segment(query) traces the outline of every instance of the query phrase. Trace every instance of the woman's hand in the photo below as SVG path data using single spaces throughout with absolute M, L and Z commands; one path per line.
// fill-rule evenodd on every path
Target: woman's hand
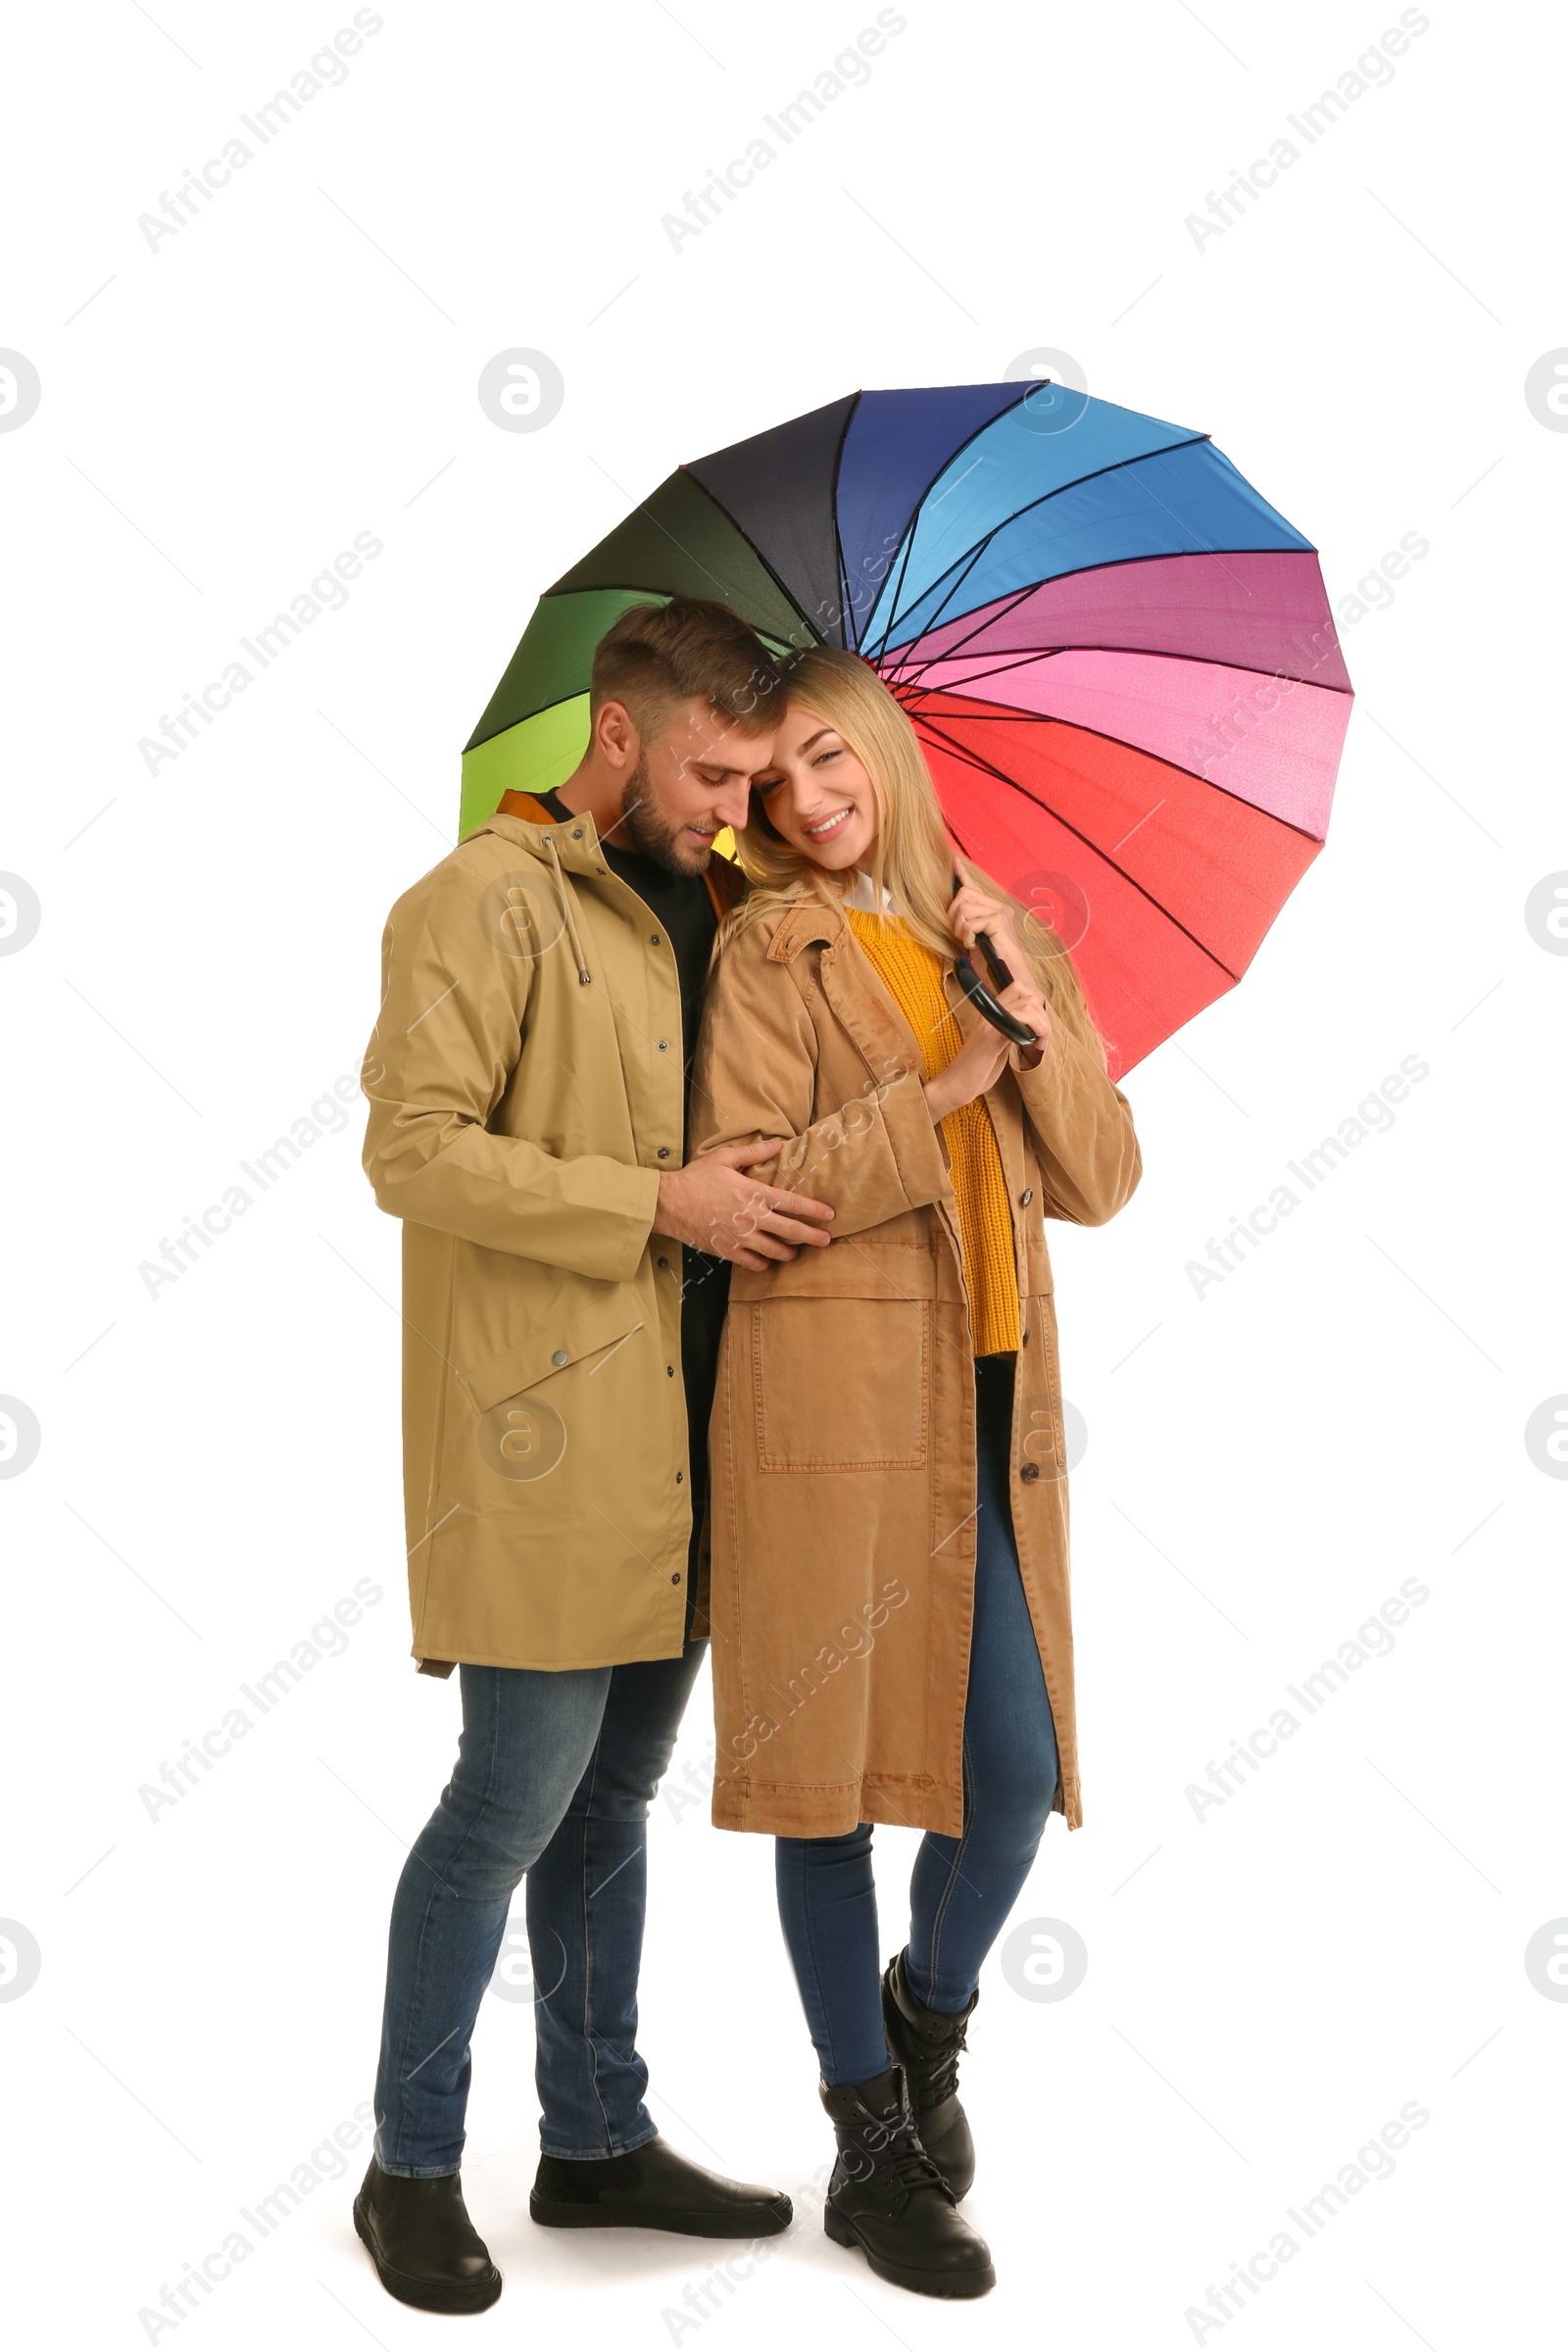
M 1035 1048 L 1018 1048 L 1020 1065 L 1028 1069 L 1037 1066 L 1052 1033 L 1052 1020 L 1015 924 L 1013 909 L 970 880 L 963 880 L 948 910 L 949 927 L 972 951 L 980 931 L 988 935 L 998 955 L 1013 973 L 1013 981 L 1005 991 L 996 992 L 1003 1006 L 1024 1021 L 1035 1034 Z M 968 870 L 959 864 L 960 875 Z
M 934 1125 L 940 1123 L 949 1113 L 988 1091 L 995 1084 L 1007 1060 L 1010 1042 L 983 1018 L 978 1018 L 952 1060 L 938 1076 L 924 1083 L 924 1098 Z

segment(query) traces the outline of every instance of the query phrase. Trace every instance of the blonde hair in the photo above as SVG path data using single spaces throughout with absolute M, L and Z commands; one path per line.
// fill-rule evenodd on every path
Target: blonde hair
M 955 851 L 914 728 L 902 706 L 861 657 L 819 645 L 795 658 L 782 672 L 790 709 L 805 707 L 835 729 L 868 772 L 879 817 L 870 877 L 877 903 L 886 887 L 911 935 L 948 964 L 962 949 L 948 927 L 947 911 L 954 895 Z M 718 949 L 763 913 L 811 898 L 840 910 L 855 879 L 854 871 L 829 872 L 782 839 L 768 820 L 761 797 L 754 788 L 748 824 L 736 835 L 738 858 L 753 888 L 724 919 Z M 1079 1041 L 1105 1053 L 1069 953 L 1058 936 L 1006 891 L 989 883 L 1013 910 L 1018 936 L 1051 1013 Z

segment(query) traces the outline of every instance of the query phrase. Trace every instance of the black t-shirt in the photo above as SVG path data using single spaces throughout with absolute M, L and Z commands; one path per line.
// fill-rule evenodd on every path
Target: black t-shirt
M 655 953 L 653 933 L 667 941 L 676 960 L 682 1018 L 682 1061 L 685 1075 L 688 1134 L 691 1076 L 705 988 L 717 922 L 704 878 L 674 873 L 641 854 L 601 840 L 600 849 L 611 870 L 639 896 L 651 913 L 649 951 Z M 718 1346 L 728 1299 L 729 1268 L 726 1262 L 687 1247 L 683 1252 L 681 1314 L 682 1368 L 689 1422 L 693 1518 L 692 1572 L 688 1579 L 688 1613 L 690 1617 L 697 1544 L 707 1500 L 707 1434 L 715 1386 Z M 573 814 L 553 791 L 535 796 L 556 821 L 564 822 Z

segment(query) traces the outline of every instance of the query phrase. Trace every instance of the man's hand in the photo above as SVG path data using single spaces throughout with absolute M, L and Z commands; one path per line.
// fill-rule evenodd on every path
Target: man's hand
M 656 1232 L 751 1270 L 796 1257 L 798 1246 L 825 1247 L 831 1236 L 818 1228 L 830 1222 L 835 1211 L 823 1202 L 752 1179 L 743 1172 L 758 1163 L 775 1160 L 785 1146 L 785 1138 L 721 1148 L 675 1172 L 660 1175 Z

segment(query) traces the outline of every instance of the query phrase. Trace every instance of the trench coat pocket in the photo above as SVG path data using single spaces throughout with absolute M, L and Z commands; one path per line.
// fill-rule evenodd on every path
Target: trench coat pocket
M 802 1248 L 797 1258 L 755 1270 L 737 1266 L 731 1276 L 730 1298 L 735 1302 L 795 1298 L 886 1300 L 934 1299 L 945 1294 L 942 1280 L 947 1270 L 939 1261 L 926 1238 L 915 1244 L 867 1243 L 854 1236 L 834 1239 L 826 1249 Z M 962 1296 L 957 1285 L 950 1281 L 951 1295 Z
M 730 1310 L 749 1314 L 752 1325 L 752 1371 L 759 1466 L 764 1472 L 861 1472 L 924 1468 L 927 1458 L 931 1391 L 932 1307 L 923 1299 L 781 1298 Z
M 457 1371 L 457 1381 L 476 1413 L 485 1414 L 504 1399 L 531 1389 L 539 1383 L 626 1339 L 642 1325 L 637 1297 L 617 1287 L 616 1295 L 595 1302 L 575 1305 L 524 1341 L 474 1365 Z

